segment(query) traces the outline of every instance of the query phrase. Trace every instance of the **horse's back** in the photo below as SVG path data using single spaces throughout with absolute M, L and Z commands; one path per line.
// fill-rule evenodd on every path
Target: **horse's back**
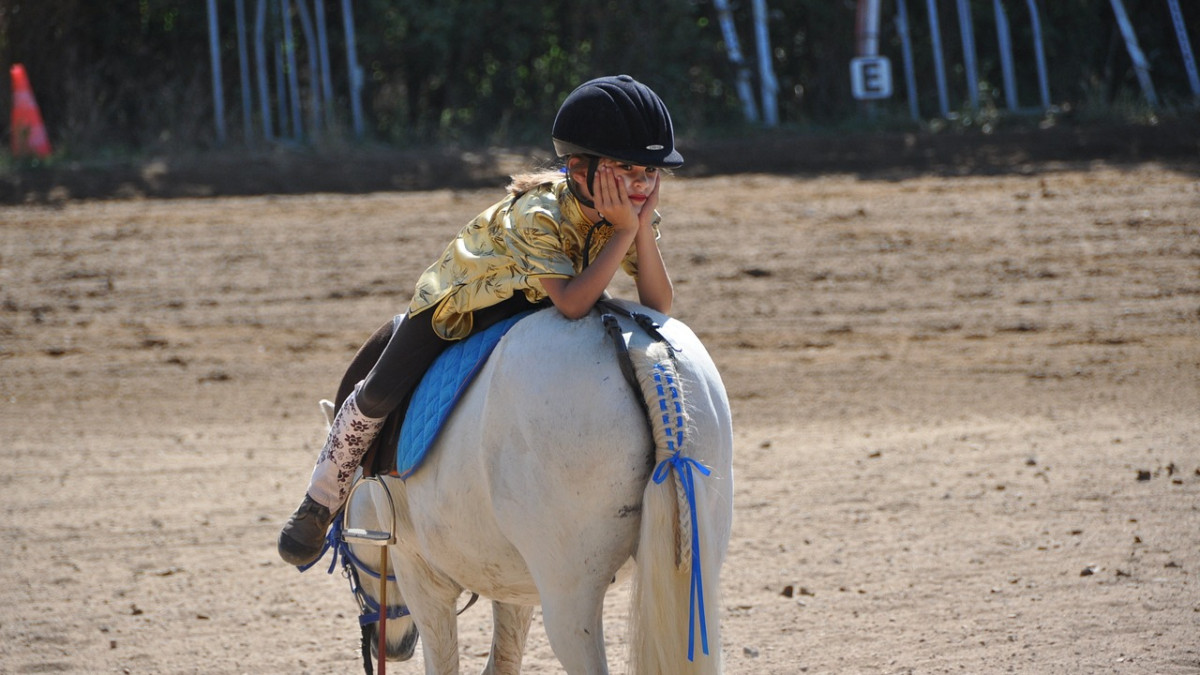
M 538 602 L 538 588 L 588 578 L 606 584 L 635 550 L 644 489 L 653 469 L 653 442 L 641 402 L 623 376 L 612 341 L 595 315 L 574 322 L 549 309 L 521 321 L 504 337 L 443 430 L 425 466 L 407 480 L 408 503 L 416 536 L 429 559 L 458 584 L 497 600 L 532 604 Z M 678 346 L 679 375 L 695 412 L 690 423 L 691 455 L 727 475 L 731 455 L 728 406 L 719 378 L 700 341 L 682 324 L 657 316 L 667 337 Z M 631 324 L 623 327 L 634 354 L 644 351 L 652 339 Z

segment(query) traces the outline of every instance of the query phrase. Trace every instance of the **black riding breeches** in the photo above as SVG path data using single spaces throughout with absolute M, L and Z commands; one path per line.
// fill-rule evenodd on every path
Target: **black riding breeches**
M 399 323 L 356 395 L 357 406 L 365 416 L 377 418 L 385 417 L 398 407 L 412 392 L 435 360 L 452 342 L 437 335 L 432 326 L 432 317 L 435 312 L 432 308 L 415 315 L 396 319 Z M 473 312 L 472 334 L 522 312 L 544 306 L 531 303 L 521 294 L 495 305 Z

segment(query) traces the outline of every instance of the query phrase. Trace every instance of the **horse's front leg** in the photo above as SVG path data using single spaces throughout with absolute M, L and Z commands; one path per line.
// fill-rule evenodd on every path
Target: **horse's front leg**
M 534 607 L 497 602 L 492 602 L 494 626 L 492 647 L 488 661 L 483 671 L 483 675 L 516 675 L 520 672 L 524 651 L 533 613 Z
M 396 569 L 397 581 L 404 590 L 405 600 L 420 635 L 426 675 L 459 675 L 459 658 L 455 601 L 463 589 L 449 579 L 433 570 L 420 557 L 400 555 Z

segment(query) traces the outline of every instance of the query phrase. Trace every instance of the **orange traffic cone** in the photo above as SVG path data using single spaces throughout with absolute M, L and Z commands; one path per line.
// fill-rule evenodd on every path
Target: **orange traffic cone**
M 11 67 L 12 88 L 13 94 L 11 144 L 13 155 L 17 157 L 34 155 L 42 159 L 52 154 L 46 130 L 23 65 L 17 63 Z

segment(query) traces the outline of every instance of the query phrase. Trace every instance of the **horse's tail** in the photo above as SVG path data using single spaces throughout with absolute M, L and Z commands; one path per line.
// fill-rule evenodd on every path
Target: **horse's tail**
M 722 500 L 706 479 L 708 468 L 689 457 L 689 419 L 676 366 L 659 344 L 647 354 L 653 364 L 648 372 L 638 372 L 654 436 L 656 457 L 654 473 L 644 492 L 641 524 L 631 596 L 629 672 L 635 675 L 670 673 L 691 674 L 721 673 L 719 571 L 723 556 L 724 536 L 713 532 L 716 510 Z

